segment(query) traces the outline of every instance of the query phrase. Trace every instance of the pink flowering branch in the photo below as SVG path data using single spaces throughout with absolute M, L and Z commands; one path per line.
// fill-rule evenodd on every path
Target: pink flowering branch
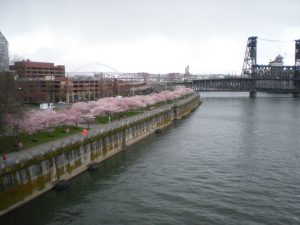
M 70 109 L 65 109 L 57 111 L 49 109 L 45 110 L 33 110 L 26 112 L 22 120 L 19 121 L 20 129 L 30 134 L 36 133 L 38 131 L 64 125 L 71 125 L 81 123 L 85 121 L 86 116 L 93 118 L 100 115 L 106 115 L 142 108 L 148 106 L 150 106 L 162 101 L 172 100 L 191 93 L 194 91 L 191 88 L 177 87 L 172 91 L 164 91 L 143 96 L 136 96 L 120 98 L 110 97 L 100 99 L 96 101 L 74 103 Z M 7 114 L 6 119 L 7 122 L 12 128 L 16 120 L 16 119 L 13 115 Z

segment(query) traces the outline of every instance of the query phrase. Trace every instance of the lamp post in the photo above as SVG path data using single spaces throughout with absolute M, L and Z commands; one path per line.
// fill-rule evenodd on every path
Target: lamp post
M 90 120 L 91 120 L 95 118 L 94 116 L 90 114 L 85 114 L 87 115 L 83 115 L 83 118 L 86 120 L 87 124 L 87 130 L 89 130 L 90 126 Z

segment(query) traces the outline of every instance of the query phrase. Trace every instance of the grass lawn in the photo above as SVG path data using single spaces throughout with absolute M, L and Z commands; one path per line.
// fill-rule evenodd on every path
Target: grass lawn
M 0 154 L 12 152 L 17 151 L 16 143 L 17 145 L 20 141 L 23 145 L 22 149 L 24 149 L 36 146 L 45 143 L 58 139 L 66 137 L 73 134 L 81 132 L 83 128 L 72 126 L 67 126 L 63 127 L 58 127 L 49 132 L 43 131 L 39 132 L 33 135 L 23 134 L 18 135 L 17 137 L 13 136 L 4 136 L 0 137 Z M 173 103 L 177 101 L 187 97 L 192 94 L 188 94 L 177 99 L 159 102 L 154 105 L 146 106 L 148 107 L 138 109 L 133 111 L 121 112 L 109 115 L 101 116 L 97 116 L 94 120 L 98 123 L 105 124 L 109 122 L 109 116 L 111 121 L 112 121 L 132 116 L 140 114 L 153 108 L 157 108 L 167 104 Z M 69 132 L 67 134 L 65 131 L 66 128 L 69 128 Z
M 156 108 L 160 107 L 164 105 L 170 104 L 187 97 L 191 95 L 192 94 L 188 94 L 177 99 L 164 101 L 161 101 L 153 105 L 149 105 L 149 106 L 132 111 L 122 112 L 117 113 L 109 115 L 99 116 L 96 117 L 95 120 L 98 123 L 104 124 L 109 123 L 109 116 L 110 118 L 110 122 L 120 119 L 132 116 L 137 115 L 146 111 L 148 111 L 152 109 L 152 108 Z
M 63 127 L 58 127 L 54 129 L 51 131 L 46 132 L 46 131 L 35 133 L 37 134 L 31 135 L 25 134 L 21 134 L 17 136 L 4 136 L 0 137 L 0 152 L 1 154 L 6 153 L 17 151 L 16 144 L 20 142 L 23 144 L 23 149 L 29 148 L 38 145 L 58 139 L 66 137 L 73 134 L 81 132 L 82 128 L 73 126 L 67 126 Z M 69 128 L 69 132 L 67 134 L 65 131 L 66 128 Z

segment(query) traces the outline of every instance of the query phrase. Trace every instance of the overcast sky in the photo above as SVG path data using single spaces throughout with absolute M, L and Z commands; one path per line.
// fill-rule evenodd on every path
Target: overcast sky
M 11 58 L 16 57 L 38 61 L 47 61 L 65 65 L 67 71 L 73 71 L 80 66 L 91 63 L 100 63 L 108 65 L 122 72 L 149 72 L 153 73 L 184 72 L 185 65 L 190 65 L 190 72 L 195 74 L 210 73 L 240 73 L 242 66 L 248 36 L 256 36 L 262 38 L 287 41 L 289 42 L 269 42 L 258 39 L 258 64 L 266 64 L 278 54 L 284 55 L 286 64 L 294 64 L 295 39 L 300 39 L 300 0 L 152 0 L 6 0 L 0 0 L 0 31 L 5 35 L 9 42 L 9 50 Z M 88 71 L 109 71 L 104 67 L 87 67 L 81 69 Z

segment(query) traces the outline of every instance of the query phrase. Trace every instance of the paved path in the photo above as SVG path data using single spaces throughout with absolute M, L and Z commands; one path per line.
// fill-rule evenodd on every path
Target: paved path
M 42 144 L 26 149 L 16 152 L 6 154 L 7 158 L 4 162 L 1 156 L 0 165 L 0 169 L 6 166 L 12 165 L 18 162 L 28 158 L 32 158 L 33 156 L 40 155 L 51 150 L 70 143 L 75 142 L 79 140 L 83 140 L 84 138 L 81 133 L 77 133 L 69 136 Z M 162 111 L 167 108 L 170 108 L 172 104 L 165 106 L 158 109 L 154 109 L 140 114 L 119 120 L 113 121 L 108 124 L 89 124 L 90 130 L 89 128 L 87 137 L 93 136 L 98 133 L 105 132 L 120 126 L 123 124 L 129 123 L 149 116 L 155 114 L 160 111 Z M 89 126 L 86 124 L 79 124 L 83 129 Z
M 34 156 L 43 154 L 45 152 L 51 151 L 56 148 L 60 147 L 64 145 L 84 139 L 81 133 L 78 133 L 73 135 L 42 144 L 36 146 L 31 148 L 22 150 L 17 152 L 8 153 L 5 162 L 1 156 L 0 165 L 0 169 L 14 164 L 25 159 L 31 158 Z M 133 122 L 150 116 L 169 109 L 179 102 L 175 102 L 164 106 L 147 111 L 138 115 L 132 116 L 119 120 L 114 121 L 108 124 L 89 124 L 90 128 L 86 137 L 90 137 L 96 135 L 94 134 L 99 134 L 118 127 L 124 124 Z M 189 101 L 189 99 L 195 97 L 194 95 L 187 98 L 183 101 Z M 82 128 L 87 128 L 87 124 L 80 124 L 79 126 L 84 127 Z

